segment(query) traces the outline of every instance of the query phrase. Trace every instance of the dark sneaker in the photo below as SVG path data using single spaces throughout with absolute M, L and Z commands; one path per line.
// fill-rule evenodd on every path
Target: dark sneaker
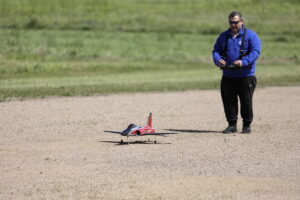
M 236 126 L 230 126 L 228 127 L 224 130 L 221 132 L 226 134 L 233 133 L 237 132 L 237 130 Z
M 249 126 L 244 126 L 242 129 L 242 133 L 245 134 L 250 134 L 251 132 L 251 127 Z

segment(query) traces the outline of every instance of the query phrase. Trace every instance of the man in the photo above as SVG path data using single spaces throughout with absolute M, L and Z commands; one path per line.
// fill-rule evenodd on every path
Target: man
M 233 133 L 237 132 L 238 98 L 239 97 L 241 108 L 241 116 L 243 120 L 243 124 L 242 133 L 248 134 L 251 133 L 251 123 L 253 119 L 253 112 L 252 99 L 256 84 L 256 79 L 255 75 L 256 67 L 256 61 L 260 55 L 261 45 L 260 39 L 254 31 L 244 27 L 244 23 L 241 12 L 235 11 L 228 16 L 230 29 L 220 34 L 214 46 L 213 57 L 214 63 L 223 70 L 223 74 L 221 82 L 221 94 L 225 113 L 228 124 L 228 126 L 222 133 Z

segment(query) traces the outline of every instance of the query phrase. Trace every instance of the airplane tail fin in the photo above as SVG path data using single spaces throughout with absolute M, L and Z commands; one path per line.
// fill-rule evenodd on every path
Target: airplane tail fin
M 147 125 L 147 126 L 152 127 L 152 114 L 151 112 L 148 118 Z

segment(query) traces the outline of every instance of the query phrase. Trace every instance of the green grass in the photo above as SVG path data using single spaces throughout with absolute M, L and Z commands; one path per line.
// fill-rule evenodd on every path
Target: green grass
M 299 15 L 300 8 L 298 1 L 238 1 L 218 0 L 210 1 L 192 0 L 188 1 L 172 0 L 153 1 L 147 0 L 93 0 L 79 1 L 55 0 L 47 2 L 47 7 L 43 0 L 0 0 L 0 102 L 14 97 L 21 98 L 42 97 L 54 95 L 87 95 L 120 92 L 159 91 L 195 89 L 212 89 L 219 88 L 219 80 L 222 74 L 212 63 L 211 53 L 214 42 L 219 33 L 227 28 L 227 16 L 233 8 L 239 9 L 244 13 L 246 26 L 258 32 L 262 42 L 263 51 L 258 62 L 257 74 L 259 82 L 259 86 L 300 84 L 299 60 L 300 44 L 299 33 L 300 22 Z
M 244 14 L 246 22 L 249 22 L 249 25 L 260 33 L 289 33 L 299 34 L 299 10 L 300 6 L 298 0 L 289 0 L 285 1 L 277 0 L 213 0 L 209 1 L 201 0 L 99 0 L 50 0 L 46 4 L 44 0 L 1 0 L 1 4 L 0 11 L 1 15 L 0 22 L 1 27 L 39 29 L 67 29 L 90 30 L 122 31 L 153 32 L 174 32 L 203 33 L 216 34 L 220 31 L 226 28 L 227 15 L 234 9 L 241 10 Z

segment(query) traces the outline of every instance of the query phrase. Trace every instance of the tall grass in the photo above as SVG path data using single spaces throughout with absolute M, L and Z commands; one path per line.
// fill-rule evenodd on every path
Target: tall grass
M 210 1 L 200 0 L 71 0 L 53 0 L 45 2 L 44 0 L 1 0 L 0 13 L 1 13 L 0 26 L 10 28 L 49 29 L 67 29 L 113 31 L 162 32 L 177 32 L 209 34 L 216 34 L 226 28 L 226 17 L 231 10 L 239 10 L 243 12 L 246 20 L 252 28 L 261 34 L 280 33 L 295 34 L 299 34 L 299 15 L 300 3 L 296 0 L 288 0 L 284 1 L 278 0 L 214 0 Z
M 216 69 L 212 63 L 211 56 L 212 47 L 218 34 L 227 28 L 227 16 L 230 11 L 237 9 L 244 13 L 246 26 L 258 32 L 261 38 L 263 46 L 262 54 L 258 62 L 258 69 L 257 73 L 261 86 L 274 85 L 297 84 L 300 80 L 299 64 L 300 40 L 298 36 L 299 32 L 299 3 L 295 1 L 260 1 L 216 0 L 212 1 L 192 0 L 164 0 L 160 1 L 146 0 L 90 0 L 80 1 L 54 0 L 47 2 L 40 0 L 0 0 L 0 99 L 31 97 L 55 95 L 88 95 L 96 93 L 179 90 L 219 88 L 220 71 Z

